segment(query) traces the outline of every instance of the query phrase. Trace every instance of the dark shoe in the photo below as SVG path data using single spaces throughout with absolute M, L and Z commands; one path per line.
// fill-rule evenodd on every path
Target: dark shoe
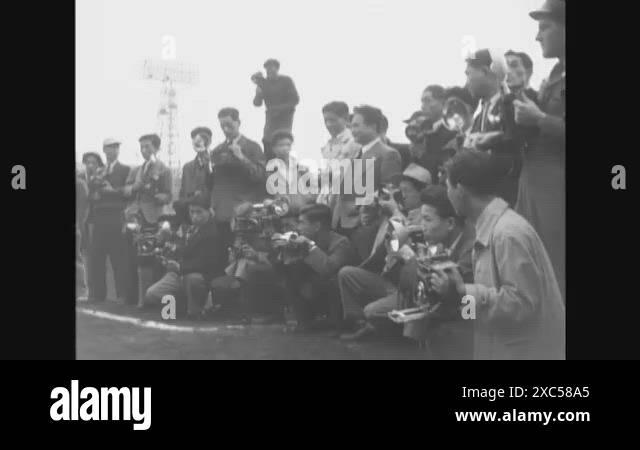
M 367 324 L 361 328 L 353 333 L 342 334 L 340 337 L 341 340 L 346 341 L 362 341 L 367 340 L 374 336 L 375 332 L 374 328 L 369 324 Z

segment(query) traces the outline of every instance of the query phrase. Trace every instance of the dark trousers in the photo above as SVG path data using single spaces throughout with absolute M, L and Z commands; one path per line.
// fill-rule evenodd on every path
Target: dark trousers
M 517 201 L 520 174 L 522 169 L 522 155 L 520 154 L 513 155 L 509 154 L 497 154 L 496 157 L 498 163 L 502 171 L 507 172 L 507 174 L 498 187 L 498 196 L 507 202 L 511 208 L 514 208 Z
M 231 229 L 230 221 L 222 221 L 216 220 L 216 226 L 226 247 L 227 248 L 233 245 L 234 239 L 234 235 Z
M 343 315 L 337 278 L 325 279 L 318 276 L 305 263 L 298 263 L 285 267 L 285 285 L 287 297 L 297 321 L 303 323 L 309 323 L 321 315 L 326 314 L 331 322 L 338 328 L 341 324 Z
M 212 283 L 213 295 L 213 302 L 232 313 L 240 313 L 244 315 L 282 315 L 284 308 L 284 300 L 285 295 L 277 274 L 272 267 L 263 264 L 259 264 L 247 269 L 246 280 L 240 282 L 236 290 L 230 287 L 238 282 L 234 277 L 227 275 L 215 278 Z
M 125 302 L 131 305 L 140 305 L 144 300 L 144 295 L 149 287 L 164 275 L 165 269 L 155 257 L 138 257 L 137 253 L 137 249 L 133 241 L 133 237 L 132 233 L 128 232 L 124 235 L 125 244 L 126 272 L 126 281 L 124 294 Z
M 117 297 L 121 299 L 126 297 L 128 272 L 126 242 L 121 223 L 94 223 L 92 229 L 88 253 L 88 273 L 89 297 L 95 300 L 101 301 L 105 300 L 107 294 L 106 279 L 106 258 L 109 257 L 114 275 Z

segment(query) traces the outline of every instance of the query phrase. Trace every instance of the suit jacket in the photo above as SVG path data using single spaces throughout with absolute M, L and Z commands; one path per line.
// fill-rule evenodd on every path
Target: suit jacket
M 148 223 L 156 223 L 163 212 L 165 206 L 171 202 L 172 196 L 171 190 L 172 184 L 172 177 L 170 169 L 160 160 L 155 160 L 145 174 L 141 173 L 144 164 L 131 170 L 123 191 L 126 197 L 130 199 L 131 203 L 125 211 L 125 216 L 129 216 L 136 213 L 141 212 Z M 137 183 L 141 183 L 151 186 L 151 191 L 145 190 L 140 190 L 134 191 L 133 187 Z M 162 194 L 160 200 L 155 198 L 154 194 Z
M 194 196 L 196 192 L 200 192 L 208 197 L 211 195 L 211 171 L 208 165 L 201 167 L 196 157 L 195 159 L 184 164 L 182 171 L 181 182 L 181 186 L 179 196 L 180 200 Z
M 224 270 L 227 260 L 227 249 L 224 241 L 217 228 L 213 219 L 212 219 L 197 230 L 186 242 L 182 251 L 181 274 L 186 275 L 192 273 L 199 273 L 210 279 L 224 275 Z
M 379 141 L 359 157 L 363 159 L 362 168 L 362 174 L 361 183 L 366 186 L 366 159 L 374 159 L 374 190 L 391 181 L 395 175 L 401 174 L 402 170 L 402 160 L 398 151 Z M 359 216 L 357 212 L 357 205 L 354 203 L 357 196 L 355 190 L 352 186 L 352 194 L 340 194 L 337 200 L 333 213 L 332 227 L 335 229 L 339 225 L 343 228 L 355 228 L 359 223 Z
M 76 176 L 76 226 L 82 233 L 84 230 L 89 211 L 89 192 L 86 181 L 81 178 L 82 177 Z
M 266 187 L 265 156 L 259 144 L 241 135 L 237 142 L 243 154 L 250 161 L 246 163 L 242 162 L 232 154 L 227 142 L 217 145 L 211 153 L 211 159 L 214 166 L 213 171 L 212 205 L 216 214 L 216 221 L 230 221 L 233 216 L 233 211 L 236 206 L 247 201 L 254 203 L 262 201 L 266 195 Z
M 354 256 L 353 249 L 349 240 L 345 237 L 330 230 L 327 234 L 317 239 L 316 246 L 313 250 L 312 249 L 303 261 L 315 272 L 316 276 L 326 280 L 335 277 L 341 268 L 353 262 Z
M 394 176 L 402 173 L 402 160 L 398 151 L 379 141 L 372 147 L 362 154 L 362 159 L 364 160 L 372 158 L 375 160 L 374 165 L 374 183 L 376 188 L 382 187 L 385 184 L 391 182 Z M 365 176 L 362 181 L 366 180 Z
M 92 201 L 92 210 L 90 220 L 93 223 L 98 223 L 103 224 L 107 223 L 114 224 L 122 224 L 124 216 L 123 212 L 127 204 L 127 199 L 124 193 L 124 187 L 131 170 L 129 166 L 116 162 L 111 173 L 104 176 L 105 180 L 109 182 L 116 192 L 105 192 L 99 191 L 97 199 Z

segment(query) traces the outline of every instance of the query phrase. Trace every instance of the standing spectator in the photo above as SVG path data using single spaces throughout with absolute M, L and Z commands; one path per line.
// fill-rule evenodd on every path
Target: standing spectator
M 351 129 L 355 139 L 362 147 L 362 154 L 361 158 L 366 161 L 368 159 L 374 159 L 374 177 L 375 189 L 384 185 L 384 184 L 392 182 L 394 176 L 400 174 L 402 165 L 400 154 L 394 149 L 383 143 L 379 135 L 383 130 L 383 115 L 380 109 L 370 106 L 361 106 L 354 108 L 352 124 Z M 367 178 L 363 176 L 363 181 Z
M 91 239 L 88 254 L 88 277 L 90 296 L 93 301 L 104 301 L 107 295 L 106 278 L 106 260 L 108 256 L 112 268 L 115 282 L 116 293 L 118 301 L 124 303 L 126 295 L 128 272 L 128 262 L 126 256 L 126 239 L 123 233 L 124 217 L 124 211 L 127 202 L 124 193 L 124 187 L 130 171 L 129 167 L 118 162 L 120 142 L 114 139 L 104 139 L 103 148 L 106 157 L 107 165 L 98 183 L 92 187 L 93 195 L 91 216 L 89 220 L 92 228 Z
M 214 148 L 211 154 L 211 160 L 213 164 L 213 177 L 212 204 L 215 214 L 215 219 L 218 229 L 226 243 L 230 245 L 233 239 L 231 232 L 230 223 L 235 207 L 246 201 L 254 203 L 264 200 L 265 194 L 265 157 L 259 144 L 245 137 L 240 131 L 241 122 L 238 109 L 228 107 L 220 110 L 218 116 L 220 126 L 225 136 L 225 141 Z
M 540 10 L 531 13 L 532 18 L 538 21 L 539 31 L 536 38 L 541 44 L 544 58 L 555 58 L 559 60 L 542 86 L 538 98 L 540 107 L 531 99 L 524 97 L 514 102 L 516 123 L 525 126 L 535 126 L 538 130 L 537 136 L 529 142 L 525 155 L 519 189 L 519 196 L 516 210 L 531 222 L 543 241 L 549 253 L 564 299 L 565 289 L 566 203 L 565 198 L 565 113 L 566 68 L 565 29 L 565 0 L 548 0 Z
M 88 300 L 88 293 L 84 260 L 83 256 L 85 245 L 87 220 L 89 212 L 89 191 L 84 172 L 76 167 L 76 264 L 76 299 L 82 301 Z
M 461 152 L 446 163 L 448 196 L 458 216 L 464 217 L 475 226 L 476 235 L 472 257 L 474 282 L 466 285 L 457 269 L 450 272 L 437 271 L 435 285 L 455 287 L 456 296 L 445 296 L 456 304 L 466 295 L 475 309 L 474 332 L 474 359 L 565 359 L 565 309 L 552 264 L 540 238 L 531 225 L 525 219 L 510 208 L 506 202 L 496 196 L 498 190 L 495 157 L 485 152 L 471 150 Z
M 472 125 L 464 144 L 465 148 L 487 151 L 496 155 L 496 160 L 503 168 L 504 177 L 501 181 L 499 196 L 513 206 L 517 198 L 519 170 L 521 164 L 523 143 L 516 139 L 514 134 L 510 130 L 510 126 L 513 121 L 513 114 L 507 109 L 508 103 L 505 98 L 505 83 L 507 72 L 506 62 L 503 55 L 487 49 L 480 49 L 468 58 L 466 72 L 469 88 L 473 96 L 479 100 L 479 105 L 474 115 Z
M 181 186 L 179 195 L 179 199 L 184 201 L 201 194 L 211 199 L 211 174 L 212 170 L 210 160 L 209 147 L 212 140 L 212 130 L 206 127 L 198 127 L 191 131 L 192 146 L 196 154 L 195 159 L 186 163 L 183 167 L 181 181 Z
M 277 197 L 286 199 L 289 205 L 289 209 L 287 217 L 292 222 L 296 222 L 300 209 L 304 206 L 311 203 L 315 203 L 318 195 L 311 193 L 311 177 L 306 185 L 310 193 L 295 192 L 289 192 L 289 183 L 295 184 L 297 189 L 301 178 L 306 178 L 310 175 L 308 167 L 301 164 L 298 161 L 291 153 L 294 137 L 288 130 L 276 130 L 273 134 L 271 144 L 274 156 L 272 163 L 277 162 L 273 167 L 269 167 L 269 177 L 267 181 L 268 190 L 275 191 Z M 298 178 L 295 180 L 290 180 L 291 175 Z
M 256 92 L 253 103 L 257 107 L 261 107 L 264 101 L 266 109 L 266 114 L 263 138 L 265 153 L 268 160 L 272 158 L 270 144 L 273 132 L 282 129 L 292 132 L 293 120 L 295 109 L 300 99 L 293 80 L 288 76 L 279 74 L 280 62 L 274 59 L 269 59 L 263 64 L 266 71 L 266 80 L 261 73 L 257 73 L 251 79 L 256 85 Z
M 125 219 L 129 220 L 136 217 L 144 227 L 155 227 L 163 213 L 165 206 L 171 202 L 172 175 L 170 169 L 155 156 L 160 148 L 161 140 L 157 134 L 148 134 L 139 137 L 140 151 L 144 161 L 142 165 L 131 170 L 123 191 L 132 201 L 125 211 Z M 136 268 L 135 273 L 130 273 L 130 286 L 135 284 L 137 288 L 129 289 L 128 302 L 133 303 L 133 297 L 137 297 L 139 307 L 143 306 L 146 291 L 153 282 L 156 275 L 153 265 L 139 263 L 134 247 L 132 234 L 128 233 L 127 239 L 128 241 L 129 265 Z M 133 294 L 137 290 L 137 295 Z
M 527 53 L 510 50 L 505 55 L 509 71 L 507 77 L 507 83 L 511 92 L 515 94 L 522 92 L 529 98 L 535 101 L 537 100 L 537 92 L 530 87 L 530 82 L 533 72 L 533 61 Z
M 425 131 L 418 145 L 413 145 L 412 150 L 413 162 L 425 167 L 431 173 L 431 177 L 434 183 L 438 183 L 438 169 L 445 161 L 447 154 L 444 149 L 445 146 L 456 134 L 442 126 L 443 110 L 446 97 L 446 91 L 442 86 L 436 85 L 430 85 L 424 89 L 421 99 L 422 106 L 421 110 L 426 120 L 423 126 Z
M 342 160 L 347 159 L 351 160 L 357 157 L 360 152 L 360 145 L 356 143 L 350 130 L 347 126 L 349 119 L 349 108 L 346 103 L 339 101 L 335 101 L 325 105 L 322 110 L 325 125 L 331 137 L 321 149 L 322 158 L 326 160 Z M 330 205 L 335 216 L 339 216 L 339 211 L 335 207 L 339 195 L 333 195 L 330 193 L 320 193 L 317 199 L 317 203 Z M 323 171 L 331 171 L 331 166 L 322 168 Z M 341 183 L 341 180 L 330 180 L 333 182 Z M 334 216 L 334 221 L 342 218 Z M 330 174 L 325 175 L 330 177 Z

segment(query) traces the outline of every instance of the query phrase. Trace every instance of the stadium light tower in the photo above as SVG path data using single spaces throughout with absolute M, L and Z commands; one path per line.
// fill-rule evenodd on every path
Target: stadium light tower
M 143 62 L 142 75 L 143 80 L 161 81 L 161 102 L 157 115 L 157 131 L 162 141 L 158 157 L 165 162 L 172 172 L 173 185 L 172 193 L 175 200 L 179 192 L 181 173 L 181 164 L 179 155 L 178 108 L 176 97 L 176 87 L 180 85 L 188 87 L 197 85 L 199 81 L 199 72 L 197 66 L 174 60 L 155 61 L 148 59 Z

